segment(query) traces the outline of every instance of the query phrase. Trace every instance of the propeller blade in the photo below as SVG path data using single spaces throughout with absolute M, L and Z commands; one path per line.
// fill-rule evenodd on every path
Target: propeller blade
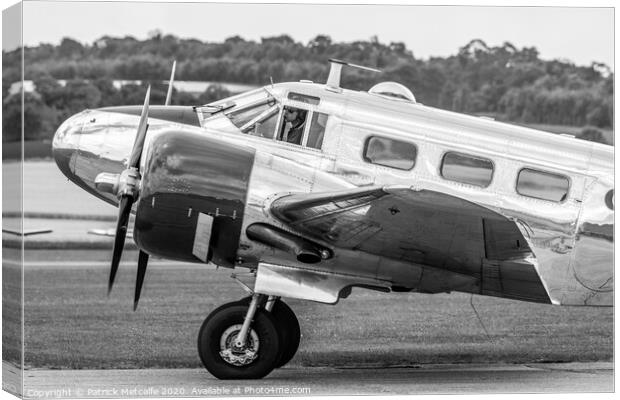
M 140 297 L 141 291 L 143 284 L 148 262 L 149 256 L 146 252 L 140 251 L 139 253 L 137 273 L 134 301 L 134 311 L 136 311 Z
M 172 68 L 171 76 L 170 78 L 169 85 L 165 102 L 165 105 L 168 106 L 170 105 L 171 101 L 172 92 L 176 66 L 176 60 L 174 60 Z
M 148 114 L 150 94 L 151 86 L 149 85 L 146 92 L 144 105 L 142 111 L 138 129 L 129 161 L 128 168 L 136 168 L 138 167 L 143 148 L 148 127 Z
M 127 195 L 120 198 L 119 207 L 119 212 L 117 224 L 112 259 L 111 269 L 109 278 L 108 295 L 109 295 L 114 283 L 115 277 L 117 272 L 124 246 L 127 231 L 127 227 L 133 199 Z

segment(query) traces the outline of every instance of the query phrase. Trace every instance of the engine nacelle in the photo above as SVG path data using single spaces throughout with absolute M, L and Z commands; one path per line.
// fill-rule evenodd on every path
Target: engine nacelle
M 136 215 L 134 238 L 138 246 L 150 254 L 170 259 L 193 262 L 203 262 L 212 261 L 218 265 L 232 267 L 235 261 L 243 219 L 249 181 L 254 162 L 254 150 L 229 144 L 205 135 L 173 131 L 161 133 L 150 142 L 147 154 Z

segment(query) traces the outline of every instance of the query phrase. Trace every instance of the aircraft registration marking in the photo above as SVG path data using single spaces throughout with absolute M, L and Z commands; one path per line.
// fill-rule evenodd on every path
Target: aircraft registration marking
M 213 217 L 209 215 L 203 213 L 199 213 L 197 223 L 193 246 L 192 254 L 204 262 L 207 262 L 207 258 L 213 222 Z

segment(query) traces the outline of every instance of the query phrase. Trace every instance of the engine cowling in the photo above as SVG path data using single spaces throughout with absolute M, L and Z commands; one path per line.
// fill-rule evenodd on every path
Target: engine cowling
M 193 262 L 204 262 L 211 261 L 219 265 L 232 267 L 235 261 L 243 219 L 249 181 L 254 162 L 254 150 L 230 144 L 206 135 L 183 132 L 170 131 L 159 134 L 149 144 L 135 220 L 134 238 L 138 246 L 150 254 L 170 259 Z

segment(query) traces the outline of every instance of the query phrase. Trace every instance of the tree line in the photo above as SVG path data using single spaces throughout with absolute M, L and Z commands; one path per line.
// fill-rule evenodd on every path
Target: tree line
M 25 92 L 24 97 L 24 132 L 25 140 L 38 140 L 51 139 L 58 126 L 68 117 L 85 109 L 121 105 L 134 105 L 143 103 L 148 83 L 138 84 L 127 84 L 117 89 L 110 78 L 99 78 L 94 80 L 74 79 L 67 80 L 64 86 L 48 75 L 36 77 L 33 81 L 36 92 Z M 3 142 L 7 142 L 20 140 L 21 132 L 21 96 L 13 95 L 7 95 L 4 100 L 3 107 Z M 209 86 L 204 92 L 197 96 L 184 92 L 178 92 L 174 88 L 172 95 L 172 105 L 199 105 L 209 103 L 232 94 L 222 86 L 215 84 Z M 168 87 L 160 82 L 153 82 L 151 92 L 151 104 L 164 104 Z
M 172 60 L 177 59 L 176 80 L 233 82 L 258 85 L 303 79 L 324 82 L 328 74 L 327 59 L 334 58 L 381 69 L 384 73 L 376 74 L 358 70 L 347 70 L 343 75 L 342 86 L 356 90 L 367 90 L 380 81 L 396 81 L 410 88 L 420 103 L 459 112 L 488 115 L 500 120 L 521 123 L 532 123 L 611 128 L 613 121 L 613 73 L 605 65 L 594 63 L 589 66 L 578 66 L 565 60 L 542 60 L 534 47 L 517 48 L 509 43 L 493 47 L 480 40 L 471 40 L 451 56 L 419 59 L 401 42 L 382 43 L 375 36 L 366 41 L 334 42 L 329 36 L 319 35 L 304 44 L 284 35 L 251 41 L 235 36 L 216 44 L 156 33 L 144 41 L 130 37 L 103 37 L 87 45 L 66 37 L 59 45 L 44 44 L 24 48 L 24 79 L 34 81 L 36 93 L 25 94 L 26 132 L 30 138 L 50 137 L 59 122 L 67 116 L 84 108 L 123 104 L 141 104 L 145 86 L 127 85 L 117 90 L 112 84 L 113 79 L 162 81 L 169 76 Z M 21 51 L 3 52 L 4 140 L 14 135 L 16 99 L 8 94 L 9 84 L 21 79 L 20 61 Z M 173 104 L 203 104 L 228 95 L 222 87 L 214 86 L 198 97 L 179 92 L 173 96 Z M 165 87 L 154 87 L 153 102 L 165 99 Z M 57 84 L 57 79 L 68 80 L 66 87 Z

